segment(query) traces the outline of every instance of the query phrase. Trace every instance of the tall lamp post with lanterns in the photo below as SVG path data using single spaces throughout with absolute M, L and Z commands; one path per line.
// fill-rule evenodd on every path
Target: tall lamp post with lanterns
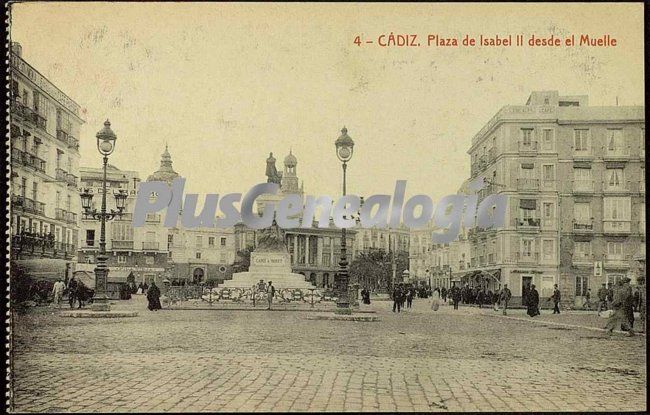
M 336 312 L 339 314 L 351 314 L 348 287 L 349 280 L 347 255 L 346 250 L 346 228 L 342 228 L 341 247 L 341 257 L 339 263 L 339 272 L 335 275 L 336 281 L 336 286 L 338 290 L 337 297 L 337 308 Z M 353 152 L 354 142 L 351 137 L 347 134 L 347 129 L 343 127 L 341 134 L 335 142 L 337 156 L 342 163 L 343 175 L 343 183 L 342 192 L 344 197 L 346 194 L 346 174 L 347 164 L 351 159 Z
M 116 203 L 117 211 L 112 209 L 108 213 L 106 203 L 107 181 L 107 170 L 108 156 L 113 153 L 115 148 L 116 136 L 110 127 L 110 122 L 107 120 L 104 124 L 104 128 L 96 134 L 98 150 L 103 156 L 102 204 L 99 212 L 92 208 L 92 201 L 93 195 L 88 189 L 84 189 L 81 195 L 82 206 L 84 210 L 84 214 L 96 220 L 99 220 L 101 225 L 100 230 L 99 253 L 96 259 L 95 278 L 95 292 L 92 309 L 95 311 L 109 311 L 110 307 L 108 300 L 107 289 L 107 277 L 109 270 L 106 263 L 108 258 L 106 254 L 106 244 L 105 233 L 106 221 L 112 219 L 116 216 L 121 216 L 125 208 L 125 203 L 128 193 L 124 190 L 120 190 L 114 193 Z

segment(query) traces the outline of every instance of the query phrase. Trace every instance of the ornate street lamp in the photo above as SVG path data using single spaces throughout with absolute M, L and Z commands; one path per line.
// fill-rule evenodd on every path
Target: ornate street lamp
M 92 208 L 92 201 L 93 195 L 88 189 L 84 189 L 80 195 L 85 215 L 100 221 L 101 225 L 100 232 L 99 249 L 99 253 L 96 260 L 95 277 L 95 292 L 92 309 L 95 311 L 108 311 L 110 308 L 108 301 L 107 290 L 107 277 L 109 270 L 106 264 L 108 258 L 106 254 L 105 225 L 107 220 L 111 220 L 116 216 L 121 216 L 125 208 L 125 203 L 128 193 L 124 190 L 118 190 L 114 194 L 117 210 L 112 210 L 107 212 L 106 202 L 107 182 L 107 171 L 108 155 L 112 154 L 115 148 L 116 136 L 110 128 L 110 122 L 107 120 L 104 124 L 104 128 L 96 134 L 98 151 L 103 155 L 103 161 L 102 202 L 100 212 Z
M 339 314 L 351 314 L 348 289 L 349 276 L 348 271 L 348 263 L 346 251 L 346 229 L 342 227 L 341 252 L 341 258 L 339 262 L 339 272 L 335 274 L 336 286 L 338 290 L 337 297 L 337 308 L 336 312 Z M 353 152 L 354 142 L 351 137 L 347 135 L 347 130 L 344 126 L 341 131 L 341 135 L 335 142 L 337 156 L 342 163 L 343 173 L 343 196 L 346 196 L 346 174 L 347 162 L 351 159 Z

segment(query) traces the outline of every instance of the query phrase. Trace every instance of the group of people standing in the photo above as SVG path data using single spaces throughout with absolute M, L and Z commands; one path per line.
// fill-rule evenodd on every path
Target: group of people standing
M 266 284 L 261 278 L 257 284 L 253 285 L 251 292 L 251 296 L 253 303 L 254 308 L 256 304 L 256 299 L 260 296 L 265 297 L 267 302 L 267 310 L 270 310 L 272 305 L 273 299 L 275 296 L 276 290 L 274 286 L 272 285 L 272 281 L 268 281 Z
M 71 309 L 77 304 L 79 309 L 83 308 L 86 302 L 92 298 L 92 291 L 81 281 L 77 280 L 75 276 L 73 275 L 66 284 L 62 278 L 60 278 L 54 283 L 52 292 L 54 300 L 54 306 L 61 308 L 61 304 L 65 295 L 68 295 L 68 302 Z
M 407 308 L 412 308 L 413 299 L 417 294 L 416 288 L 411 285 L 406 285 L 403 283 L 399 283 L 395 285 L 391 295 L 393 302 L 393 312 L 401 312 L 401 310 L 405 308 L 405 303 Z
M 602 308 L 607 307 L 611 308 L 612 313 L 604 329 L 610 334 L 615 330 L 620 329 L 627 332 L 629 336 L 634 336 L 634 325 L 635 319 L 634 312 L 638 310 L 641 314 L 641 320 L 645 322 L 645 307 L 644 294 L 636 286 L 636 294 L 630 284 L 630 278 L 624 277 L 616 282 L 612 288 L 611 284 L 604 297 L 605 299 L 599 305 L 598 314 L 600 315 Z M 603 287 L 599 291 L 599 299 L 601 298 Z

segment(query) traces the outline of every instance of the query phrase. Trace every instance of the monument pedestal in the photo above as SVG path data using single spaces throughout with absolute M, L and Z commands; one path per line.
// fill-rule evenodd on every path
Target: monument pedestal
M 253 251 L 251 255 L 249 270 L 248 272 L 234 273 L 232 279 L 224 281 L 218 288 L 249 288 L 257 284 L 261 279 L 266 283 L 271 280 L 275 289 L 290 288 L 296 288 L 313 289 L 317 287 L 307 281 L 303 275 L 291 272 L 291 258 L 289 252 L 275 251 Z

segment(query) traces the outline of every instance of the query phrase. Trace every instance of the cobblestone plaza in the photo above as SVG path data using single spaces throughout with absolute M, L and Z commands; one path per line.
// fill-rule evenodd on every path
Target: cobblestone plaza
M 591 315 L 542 315 L 543 320 L 523 321 L 523 313 L 514 310 L 508 318 L 489 310 L 464 307 L 455 312 L 449 305 L 434 313 L 425 299 L 416 299 L 414 308 L 397 315 L 391 312 L 388 301 L 374 301 L 367 309 L 381 319 L 377 322 L 357 322 L 316 320 L 313 313 L 301 311 L 162 310 L 158 312 L 147 312 L 144 299 L 137 296 L 114 307 L 140 311 L 138 317 L 127 319 L 64 318 L 47 309 L 16 316 L 14 327 L 14 412 L 179 411 L 553 411 L 580 410 L 609 411 L 646 410 L 646 354 L 645 337 L 608 336 L 594 329 L 605 320 Z

